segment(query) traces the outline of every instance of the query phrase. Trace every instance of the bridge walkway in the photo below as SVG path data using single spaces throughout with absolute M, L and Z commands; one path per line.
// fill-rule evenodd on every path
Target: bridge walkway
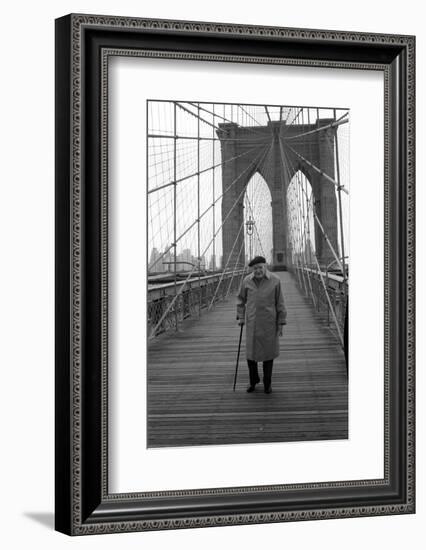
M 218 304 L 209 313 L 205 313 L 198 319 L 189 320 L 182 331 L 163 335 L 150 344 L 148 355 L 148 447 L 169 447 L 178 446 L 344 439 L 348 437 L 348 392 L 345 360 L 343 352 L 328 328 L 319 318 L 308 301 L 299 291 L 291 274 L 287 272 L 277 272 L 282 282 L 287 312 L 287 324 L 280 342 L 280 355 L 274 362 L 271 395 L 264 394 L 262 383 L 257 386 L 255 393 L 247 394 L 248 376 L 244 345 L 242 347 L 236 389 L 233 393 L 233 384 L 239 333 L 235 312 L 235 298 Z

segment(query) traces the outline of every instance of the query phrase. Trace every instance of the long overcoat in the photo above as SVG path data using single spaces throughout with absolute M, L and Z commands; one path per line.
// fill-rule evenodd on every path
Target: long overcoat
M 237 319 L 244 319 L 246 326 L 246 358 L 255 361 L 264 361 L 275 359 L 279 354 L 279 338 L 278 334 L 279 326 L 286 324 L 286 312 L 280 279 L 267 270 L 263 278 L 256 282 L 252 273 L 245 277 L 239 290 L 237 298 Z

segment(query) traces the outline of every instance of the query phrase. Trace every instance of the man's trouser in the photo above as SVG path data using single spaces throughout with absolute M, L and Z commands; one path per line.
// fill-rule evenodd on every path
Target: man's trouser
M 273 360 L 263 361 L 263 382 L 265 388 L 269 388 L 271 384 L 272 369 L 273 365 Z M 255 384 L 259 382 L 258 366 L 256 361 L 251 360 L 247 360 L 249 371 L 250 386 L 254 386 Z

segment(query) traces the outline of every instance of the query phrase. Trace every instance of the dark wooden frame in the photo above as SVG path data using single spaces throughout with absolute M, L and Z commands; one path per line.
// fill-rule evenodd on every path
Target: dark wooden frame
M 56 20 L 56 456 L 56 530 L 73 535 L 345 517 L 414 513 L 414 134 L 415 130 L 414 61 L 415 38 L 404 36 L 177 21 L 82 15 L 70 15 Z M 385 405 L 384 478 L 371 480 L 158 492 L 150 493 L 109 494 L 107 480 L 107 291 L 107 194 L 106 129 L 108 110 L 106 87 L 108 60 L 110 55 L 182 58 L 251 63 L 271 63 L 382 70 L 385 78 L 385 319 Z

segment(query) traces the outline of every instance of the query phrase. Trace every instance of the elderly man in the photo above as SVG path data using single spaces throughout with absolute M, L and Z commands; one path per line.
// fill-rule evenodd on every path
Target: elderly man
M 257 256 L 248 263 L 252 271 L 243 281 L 237 297 L 237 319 L 240 326 L 246 323 L 246 352 L 250 384 L 247 389 L 249 393 L 255 391 L 255 385 L 260 382 L 257 365 L 259 361 L 263 361 L 263 374 L 264 392 L 268 394 L 272 392 L 271 383 L 273 361 L 279 354 L 279 338 L 283 333 L 283 327 L 286 323 L 286 312 L 280 279 L 267 270 L 265 257 Z

